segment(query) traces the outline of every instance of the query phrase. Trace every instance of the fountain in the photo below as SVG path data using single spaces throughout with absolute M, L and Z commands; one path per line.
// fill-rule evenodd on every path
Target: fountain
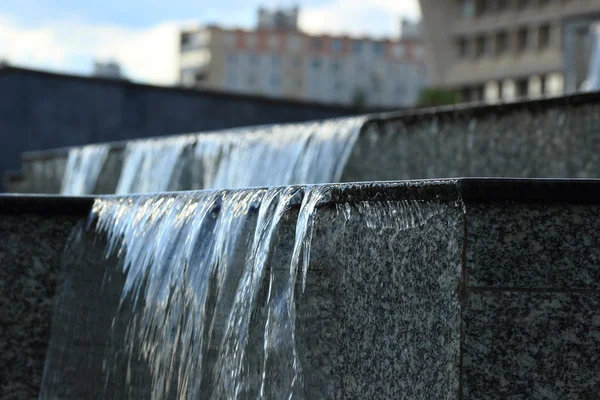
M 348 159 L 337 181 L 342 182 L 453 177 L 530 177 L 592 178 L 600 176 L 600 158 L 593 150 L 600 140 L 600 102 L 597 92 L 563 97 L 496 105 L 470 105 L 447 108 L 369 115 L 355 119 L 345 127 L 341 118 L 339 128 L 358 133 L 355 139 L 348 140 Z M 68 151 L 63 150 L 23 154 L 23 170 L 20 177 L 13 174 L 5 183 L 10 192 L 58 193 L 64 175 Z M 185 148 L 178 162 L 181 169 L 171 188 L 181 190 L 217 187 L 202 183 L 202 160 L 217 164 L 228 140 L 224 139 L 214 141 L 217 149 L 206 146 L 203 151 L 189 146 Z M 284 143 L 291 143 L 296 132 L 310 130 L 315 123 L 257 127 L 193 135 L 201 141 L 205 138 L 211 143 L 218 135 L 242 138 L 248 144 L 253 135 L 262 136 L 256 131 L 262 131 L 267 139 L 269 134 L 277 138 L 265 148 L 275 148 Z M 123 161 L 128 143 L 112 143 L 110 152 L 93 193 L 115 193 L 123 167 Z M 260 182 L 250 186 L 296 183 L 313 183 L 320 182 L 298 181 Z M 157 140 L 153 143 L 158 145 L 174 139 Z M 208 166 L 207 173 L 214 174 Z M 262 168 L 268 168 L 266 161 Z
M 60 279 L 40 398 L 189 398 L 198 395 L 215 398 L 280 398 L 293 393 L 293 398 L 473 398 L 524 396 L 528 398 L 593 398 L 600 387 L 597 326 L 598 233 L 600 226 L 600 184 L 596 181 L 458 179 L 454 180 L 301 186 L 85 198 L 1 197 L 2 233 L 11 240 L 0 245 L 0 252 L 12 287 L 2 287 L 3 313 L 13 313 L 2 340 L 11 334 L 14 352 L 4 352 L 2 376 L 10 377 L 11 387 L 2 386 L 3 393 L 35 393 L 39 388 L 39 377 L 47 335 L 34 342 L 20 339 L 31 320 L 17 318 L 25 305 L 35 301 L 36 329 L 50 325 L 50 290 L 37 283 L 57 273 L 60 255 L 70 233 L 68 249 L 62 256 L 65 277 Z M 24 375 L 25 366 L 38 372 Z
M 374 176 L 447 175 L 485 171 L 530 175 L 584 176 L 596 174 L 596 155 L 580 150 L 594 144 L 599 113 L 595 94 L 562 99 L 493 107 L 478 107 L 400 115 L 395 114 L 199 134 L 71 149 L 67 159 L 47 161 L 64 171 L 63 193 L 93 193 L 105 190 L 119 194 L 85 197 L 0 195 L 0 261 L 0 309 L 4 329 L 0 334 L 0 397 L 55 399 L 107 398 L 144 399 L 398 398 L 403 399 L 561 398 L 593 399 L 600 393 L 600 344 L 598 310 L 600 203 L 600 180 L 458 179 L 349 183 L 330 183 Z M 26 168 L 43 169 L 44 163 L 33 163 Z M 558 161 L 549 162 L 549 155 L 558 152 Z

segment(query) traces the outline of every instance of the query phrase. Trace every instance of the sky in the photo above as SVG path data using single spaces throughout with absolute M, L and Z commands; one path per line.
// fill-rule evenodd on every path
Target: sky
M 300 28 L 310 33 L 322 33 L 382 36 L 398 35 L 400 17 L 419 19 L 420 12 L 417 0 L 306 0 L 302 1 L 278 0 L 251 1 L 245 0 L 15 0 L 0 0 L 0 59 L 17 66 L 90 75 L 94 60 L 119 62 L 126 76 L 132 80 L 157 84 L 173 84 L 177 77 L 178 32 L 182 27 L 213 23 L 228 27 L 253 28 L 258 7 L 263 6 L 268 8 L 300 6 Z

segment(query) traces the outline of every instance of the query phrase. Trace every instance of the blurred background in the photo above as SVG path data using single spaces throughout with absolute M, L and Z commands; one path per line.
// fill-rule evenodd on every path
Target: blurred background
M 0 60 L 8 65 L 162 85 L 174 85 L 192 88 L 208 88 L 229 92 L 330 103 L 388 108 L 397 108 L 463 101 L 494 101 L 568 93 L 587 88 L 595 41 L 593 23 L 600 18 L 600 2 L 596 0 L 328 0 L 251 2 L 238 0 L 203 2 L 183 0 L 169 1 L 110 1 L 40 0 L 4 1 L 0 2 Z
M 19 154 L 26 151 L 250 125 L 311 120 L 385 110 L 394 110 L 469 102 L 495 103 L 562 95 L 600 89 L 600 0 L 347 0 L 267 1 L 257 2 L 237 0 L 203 1 L 151 1 L 0 0 L 0 139 L 3 143 L 0 172 L 19 169 Z

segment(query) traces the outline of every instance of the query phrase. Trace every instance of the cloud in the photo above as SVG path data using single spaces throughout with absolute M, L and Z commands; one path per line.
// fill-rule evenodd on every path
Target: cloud
M 49 22 L 35 28 L 22 26 L 15 19 L 0 15 L 0 59 L 5 58 L 12 64 L 38 68 L 51 69 L 79 73 L 90 73 L 94 60 L 114 60 L 119 63 L 127 76 L 133 80 L 163 84 L 170 84 L 175 82 L 177 75 L 178 30 L 186 21 L 169 21 L 145 28 L 126 28 L 121 26 L 108 24 L 92 24 L 78 18 L 68 18 L 54 22 Z
M 300 25 L 303 30 L 312 33 L 346 34 L 355 35 L 387 36 L 398 33 L 399 21 L 403 16 L 414 20 L 420 18 L 420 8 L 417 0 L 333 0 L 320 5 L 305 7 L 301 8 Z

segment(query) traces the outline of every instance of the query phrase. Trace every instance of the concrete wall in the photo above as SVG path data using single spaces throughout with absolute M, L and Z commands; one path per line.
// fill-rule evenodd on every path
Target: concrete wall
M 529 399 L 594 399 L 600 389 L 600 337 L 597 333 L 599 323 L 600 239 L 600 186 L 598 181 L 460 180 L 390 184 L 368 184 L 333 188 L 332 202 L 318 209 L 306 292 L 298 301 L 297 344 L 304 367 L 308 398 L 488 399 L 524 396 Z M 66 356 L 60 398 L 78 398 L 103 385 L 97 373 L 102 368 L 93 362 L 103 358 L 103 344 L 111 325 L 110 309 L 117 306 L 122 280 L 105 278 L 118 268 L 117 260 L 103 258 L 103 241 L 90 235 L 95 245 L 79 255 L 72 247 L 65 258 L 70 287 L 65 287 L 66 301 L 57 309 L 52 350 Z M 67 234 L 36 228 L 41 216 L 64 233 L 65 219 L 51 202 L 31 204 L 31 199 L 0 197 L 5 212 L 0 234 L 11 236 L 19 251 L 0 246 L 2 264 L 18 266 L 3 273 L 2 282 L 12 282 L 13 276 L 37 270 L 28 284 L 33 290 L 12 292 L 11 303 L 47 301 L 55 283 L 43 275 L 55 269 Z M 420 216 L 429 215 L 423 224 L 407 224 L 403 230 L 385 228 L 391 218 L 372 225 L 355 210 L 359 203 L 388 200 L 394 203 L 420 199 Z M 278 265 L 292 248 L 294 209 L 283 220 L 273 264 Z M 33 344 L 25 342 L 23 346 L 36 351 L 37 364 L 10 364 L 11 378 L 21 376 L 24 366 L 32 365 L 36 377 L 41 375 L 39 357 L 48 344 L 45 336 Z M 0 345 L 13 344 L 10 332 L 23 332 L 22 318 L 10 319 L 0 313 L 5 330 L 0 337 Z M 147 398 L 147 367 L 141 362 L 131 390 Z M 84 216 L 90 202 L 65 204 L 59 208 Z M 22 381 L 28 395 L 35 392 L 39 379 Z M 337 211 L 334 203 L 349 204 L 352 219 Z M 19 229 L 30 216 L 34 216 L 35 224 Z M 50 315 L 46 310 L 40 319 L 48 327 Z M 408 209 L 414 222 L 419 220 L 414 208 Z M 11 287 L 0 285 L 2 299 Z M 15 357 L 30 357 L 21 348 Z M 24 309 L 19 316 L 31 316 L 31 310 Z
M 0 163 L 0 173 L 20 168 L 19 154 L 29 151 L 163 135 L 270 123 L 293 122 L 356 114 L 358 110 L 345 107 L 235 95 L 217 92 L 190 90 L 136 84 L 125 81 L 78 77 L 7 67 L 0 67 L 0 131 L 2 135 Z

